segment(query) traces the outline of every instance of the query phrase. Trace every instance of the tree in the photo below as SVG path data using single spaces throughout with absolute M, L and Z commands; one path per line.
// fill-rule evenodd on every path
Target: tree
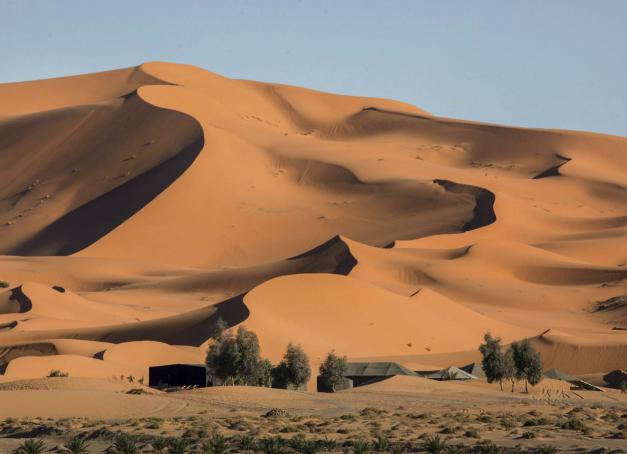
M 219 316 L 212 328 L 210 334 L 211 337 L 215 339 L 222 337 L 228 328 L 228 324 Z
M 531 345 L 528 339 L 525 339 L 521 341 L 512 343 L 510 348 L 515 368 L 515 377 L 520 380 L 525 380 L 525 392 L 528 392 L 528 384 L 535 386 L 543 379 L 543 362 L 540 355 Z
M 325 359 L 319 369 L 320 376 L 326 379 L 332 390 L 335 390 L 335 385 L 342 381 L 347 370 L 347 360 L 346 356 L 340 357 L 333 350 L 328 353 Z
M 501 339 L 493 337 L 489 331 L 484 336 L 485 344 L 479 345 L 479 350 L 482 355 L 482 366 L 487 378 L 488 383 L 499 382 L 501 390 L 503 389 L 503 381 L 513 376 L 513 362 L 510 354 L 504 354 L 501 348 Z
M 511 380 L 512 387 L 511 392 L 514 392 L 515 378 L 515 366 L 511 349 L 508 349 L 503 355 L 503 380 Z
M 257 375 L 257 386 L 264 387 L 271 387 L 273 379 L 273 367 L 271 362 L 267 359 L 262 359 L 259 364 Z
M 299 388 L 304 385 L 309 381 L 311 374 L 311 370 L 309 360 L 301 345 L 295 345 L 290 342 L 288 345 L 282 360 L 274 370 L 273 373 L 275 384 L 281 387 L 287 386 L 291 386 L 295 388 Z
M 268 360 L 261 360 L 259 342 L 256 334 L 241 326 L 234 337 L 230 332 L 222 332 L 209 347 L 206 359 L 209 379 L 214 383 L 220 382 L 224 384 L 259 386 L 267 386 L 270 380 L 271 366 Z

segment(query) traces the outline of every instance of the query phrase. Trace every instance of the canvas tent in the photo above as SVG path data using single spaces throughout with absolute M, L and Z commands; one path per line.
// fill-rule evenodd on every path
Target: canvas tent
M 544 373 L 544 377 L 547 378 L 565 381 L 579 388 L 587 390 L 598 391 L 602 391 L 601 389 L 579 378 L 562 372 L 554 368 Z
M 474 376 L 478 378 L 486 378 L 485 371 L 484 373 L 483 366 L 479 363 L 474 362 L 476 363 L 471 363 L 465 366 L 460 367 L 460 369 L 469 374 Z
M 457 367 L 452 366 L 438 371 L 423 372 L 421 375 L 426 378 L 440 381 L 449 380 L 468 380 L 477 379 L 479 378 Z
M 207 387 L 207 378 L 205 365 L 189 364 L 170 364 L 168 365 L 154 366 L 149 368 L 149 386 L 159 388 L 195 387 Z
M 626 383 L 624 384 L 627 385 L 627 371 L 623 370 L 619 370 L 617 369 L 603 376 L 603 380 L 612 387 L 616 388 L 620 388 L 622 383 Z
M 352 362 L 347 364 L 347 370 L 344 376 L 352 380 L 354 386 L 361 386 L 383 380 L 398 375 L 413 376 L 417 376 L 416 373 L 399 364 L 392 362 Z

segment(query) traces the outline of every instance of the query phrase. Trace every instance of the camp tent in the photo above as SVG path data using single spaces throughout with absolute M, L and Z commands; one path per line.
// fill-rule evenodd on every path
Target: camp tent
M 452 366 L 438 371 L 424 372 L 420 374 L 424 377 L 431 379 L 440 381 L 451 380 L 468 380 L 477 379 L 479 378 L 457 367 Z
M 149 368 L 149 386 L 159 388 L 195 387 L 207 387 L 207 377 L 205 365 L 191 364 L 167 364 L 169 365 L 154 366 Z
M 601 389 L 579 378 L 562 372 L 554 368 L 549 370 L 544 373 L 544 377 L 547 378 L 565 381 L 579 388 L 595 391 L 602 391 Z
M 344 376 L 352 381 L 354 386 L 360 386 L 380 381 L 397 375 L 412 376 L 417 376 L 416 373 L 397 363 L 391 362 L 351 362 L 347 364 L 347 369 Z
M 486 378 L 486 376 L 483 367 L 480 363 L 471 363 L 465 366 L 460 367 L 460 369 L 469 374 L 474 376 L 478 378 Z
M 625 383 L 627 386 L 627 371 L 617 369 L 603 376 L 603 380 L 609 385 L 615 388 L 620 388 L 622 383 Z

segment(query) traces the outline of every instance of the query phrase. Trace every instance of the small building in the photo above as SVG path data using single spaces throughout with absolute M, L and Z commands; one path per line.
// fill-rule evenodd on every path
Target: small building
M 618 369 L 607 374 L 602 377 L 605 382 L 610 386 L 614 388 L 621 388 L 621 386 L 627 386 L 627 371 Z
M 575 387 L 581 389 L 595 391 L 601 391 L 603 390 L 579 378 L 562 372 L 554 368 L 549 370 L 544 373 L 544 377 L 547 378 L 565 381 L 569 383 Z
M 207 374 L 205 365 L 191 364 L 167 364 L 169 365 L 154 366 L 149 368 L 149 386 L 157 388 L 171 388 L 194 387 L 207 387 Z
M 420 375 L 427 378 L 439 381 L 458 380 L 473 380 L 479 378 L 461 369 L 454 366 L 452 366 L 438 371 L 433 371 L 419 372 Z

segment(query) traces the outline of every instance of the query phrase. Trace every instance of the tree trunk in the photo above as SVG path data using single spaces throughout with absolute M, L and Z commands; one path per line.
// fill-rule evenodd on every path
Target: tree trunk
M 525 380 L 525 393 L 529 394 L 528 393 L 528 383 L 526 379 Z
M 511 383 L 512 385 L 511 390 L 512 394 L 514 392 L 515 382 L 514 378 L 513 380 L 512 378 Z
M 499 380 L 500 388 L 501 391 L 503 391 L 503 385 L 502 380 Z

